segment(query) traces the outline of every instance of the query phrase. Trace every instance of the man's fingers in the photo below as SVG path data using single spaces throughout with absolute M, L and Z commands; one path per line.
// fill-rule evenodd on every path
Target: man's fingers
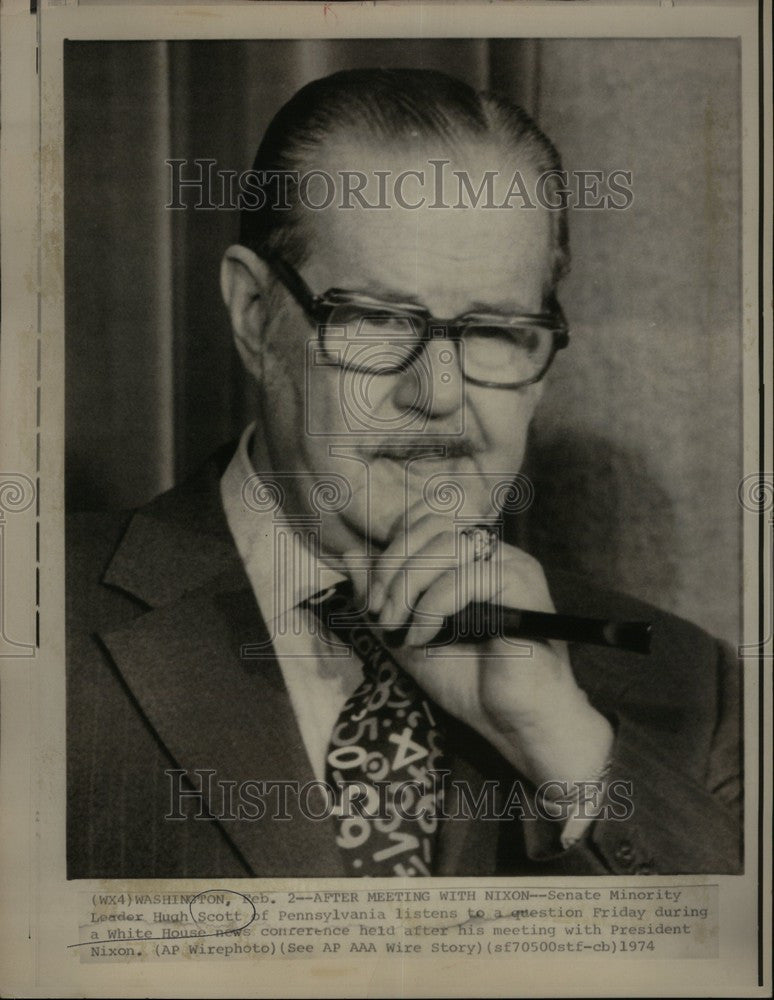
M 386 628 L 399 628 L 415 613 L 418 598 L 439 578 L 449 571 L 457 573 L 459 578 L 459 608 L 473 599 L 478 590 L 472 580 L 473 574 L 499 577 L 501 555 L 496 543 L 491 560 L 474 559 L 477 551 L 475 539 L 460 526 L 448 526 L 448 520 L 435 516 L 421 520 L 415 533 L 411 551 L 402 556 L 383 553 L 374 575 L 378 598 L 379 623 Z M 371 603 L 372 610 L 377 610 L 377 605 Z
M 380 624 L 387 629 L 399 628 L 419 612 L 419 600 L 443 578 L 447 581 L 443 586 L 444 602 L 442 614 L 452 614 L 474 601 L 487 602 L 499 595 L 506 606 L 537 610 L 553 611 L 553 607 L 542 571 L 536 562 L 520 550 L 498 542 L 490 558 L 476 558 L 477 548 L 474 540 L 458 527 L 454 530 L 446 529 L 429 538 L 423 546 L 409 555 L 393 555 L 388 566 L 381 565 L 373 574 L 371 611 L 378 613 Z M 374 578 L 380 598 L 377 604 L 373 603 Z M 454 582 L 453 591 L 448 590 L 449 580 Z M 437 609 L 422 606 L 432 614 Z
M 489 603 L 498 595 L 501 585 L 497 568 L 492 563 L 479 561 L 464 563 L 437 576 L 417 602 L 413 622 L 405 638 L 405 646 L 423 646 L 428 644 L 440 629 L 443 618 L 454 614 L 473 602 Z M 434 616 L 429 621 L 422 616 Z
M 419 597 L 443 574 L 455 569 L 458 557 L 454 552 L 459 543 L 452 532 L 443 532 L 432 537 L 421 549 L 405 559 L 400 566 L 392 568 L 389 578 L 386 574 L 379 579 L 386 580 L 384 597 L 379 616 L 380 624 L 386 628 L 396 628 L 405 623 L 414 611 Z
M 369 595 L 369 605 L 372 612 L 376 614 L 382 611 L 391 588 L 404 576 L 414 557 L 420 556 L 426 545 L 436 536 L 449 533 L 448 551 L 444 554 L 447 558 L 447 565 L 452 565 L 455 557 L 455 547 L 454 532 L 446 518 L 434 513 L 420 513 L 427 508 L 416 504 L 405 514 L 405 524 L 397 527 L 388 546 L 375 561 L 370 578 Z

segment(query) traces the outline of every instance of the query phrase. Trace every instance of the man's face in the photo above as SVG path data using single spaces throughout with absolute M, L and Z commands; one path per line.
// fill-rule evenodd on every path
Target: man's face
M 353 493 L 343 510 L 323 515 L 322 548 L 335 553 L 359 546 L 366 537 L 379 548 L 388 544 L 409 509 L 441 510 L 451 495 L 442 485 L 450 482 L 463 507 L 452 505 L 459 515 L 486 520 L 496 514 L 496 488 L 516 475 L 523 461 L 528 427 L 540 393 L 540 384 L 514 389 L 483 388 L 463 380 L 454 344 L 439 338 L 428 342 L 408 370 L 387 374 L 359 373 L 322 361 L 315 327 L 289 293 L 278 290 L 279 306 L 266 330 L 261 385 L 265 447 L 259 442 L 253 454 L 259 472 L 301 474 L 284 480 L 290 513 L 314 512 L 309 500 L 310 481 L 343 476 Z M 332 209 L 310 215 L 311 236 L 307 261 L 297 269 L 315 295 L 334 288 L 366 294 L 380 300 L 418 303 L 439 318 L 454 318 L 470 312 L 540 313 L 548 275 L 551 244 L 550 221 L 545 210 L 464 208 L 406 209 L 393 205 L 388 209 Z M 377 153 L 345 149 L 325 169 L 369 169 L 430 171 L 426 160 L 398 151 Z M 450 163 L 447 171 L 468 170 L 476 190 L 483 170 L 500 168 L 495 201 L 502 201 L 513 169 L 505 156 L 479 149 Z M 405 196 L 414 200 L 414 192 L 407 184 Z M 447 203 L 456 204 L 456 188 Z

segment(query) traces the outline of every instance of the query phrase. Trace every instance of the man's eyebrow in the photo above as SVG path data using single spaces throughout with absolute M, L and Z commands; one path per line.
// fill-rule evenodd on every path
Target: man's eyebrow
M 343 290 L 359 293 L 386 303 L 397 303 L 415 306 L 418 309 L 431 313 L 426 304 L 415 295 L 402 291 L 398 291 L 374 278 L 358 284 L 358 288 L 347 288 Z M 495 305 L 475 299 L 459 316 L 476 313 L 503 316 L 503 317 L 529 315 L 532 311 L 525 308 L 523 304 L 512 301 Z
M 371 298 L 390 303 L 398 303 L 412 305 L 419 309 L 429 312 L 426 305 L 415 295 L 404 291 L 399 291 L 389 286 L 383 284 L 377 279 L 370 279 L 356 285 L 356 287 L 347 287 L 342 290 L 365 295 Z
M 476 299 L 465 311 L 462 315 L 470 313 L 477 313 L 493 315 L 497 315 L 505 317 L 514 316 L 526 316 L 532 314 L 532 310 L 525 308 L 523 304 L 510 300 L 505 303 L 501 303 L 494 307 L 491 303 L 482 302 Z

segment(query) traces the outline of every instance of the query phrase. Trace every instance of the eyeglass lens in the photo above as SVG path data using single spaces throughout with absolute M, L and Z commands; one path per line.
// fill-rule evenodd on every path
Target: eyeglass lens
M 400 370 L 417 355 L 417 347 L 426 337 L 427 321 L 421 317 L 375 307 L 352 304 L 334 305 L 323 330 L 323 338 L 326 351 L 337 364 L 378 374 L 386 374 Z M 532 379 L 544 368 L 551 354 L 554 336 L 549 328 L 530 324 L 500 326 L 496 324 L 472 322 L 455 328 L 455 337 L 461 344 L 460 359 L 466 376 L 488 382 L 506 384 Z

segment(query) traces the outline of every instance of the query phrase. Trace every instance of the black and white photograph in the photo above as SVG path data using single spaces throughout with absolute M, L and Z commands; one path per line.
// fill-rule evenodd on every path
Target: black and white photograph
M 734 873 L 742 871 L 739 665 L 732 645 L 739 631 L 740 233 L 739 47 L 735 40 L 388 40 L 375 42 L 65 43 L 66 480 L 68 521 L 68 873 L 71 877 L 548 875 Z
M 772 447 L 772 243 L 771 10 L 759 0 L 560 2 L 129 2 L 125 0 L 7 0 L 0 16 L 0 994 L 17 997 L 770 996 L 774 462 Z

